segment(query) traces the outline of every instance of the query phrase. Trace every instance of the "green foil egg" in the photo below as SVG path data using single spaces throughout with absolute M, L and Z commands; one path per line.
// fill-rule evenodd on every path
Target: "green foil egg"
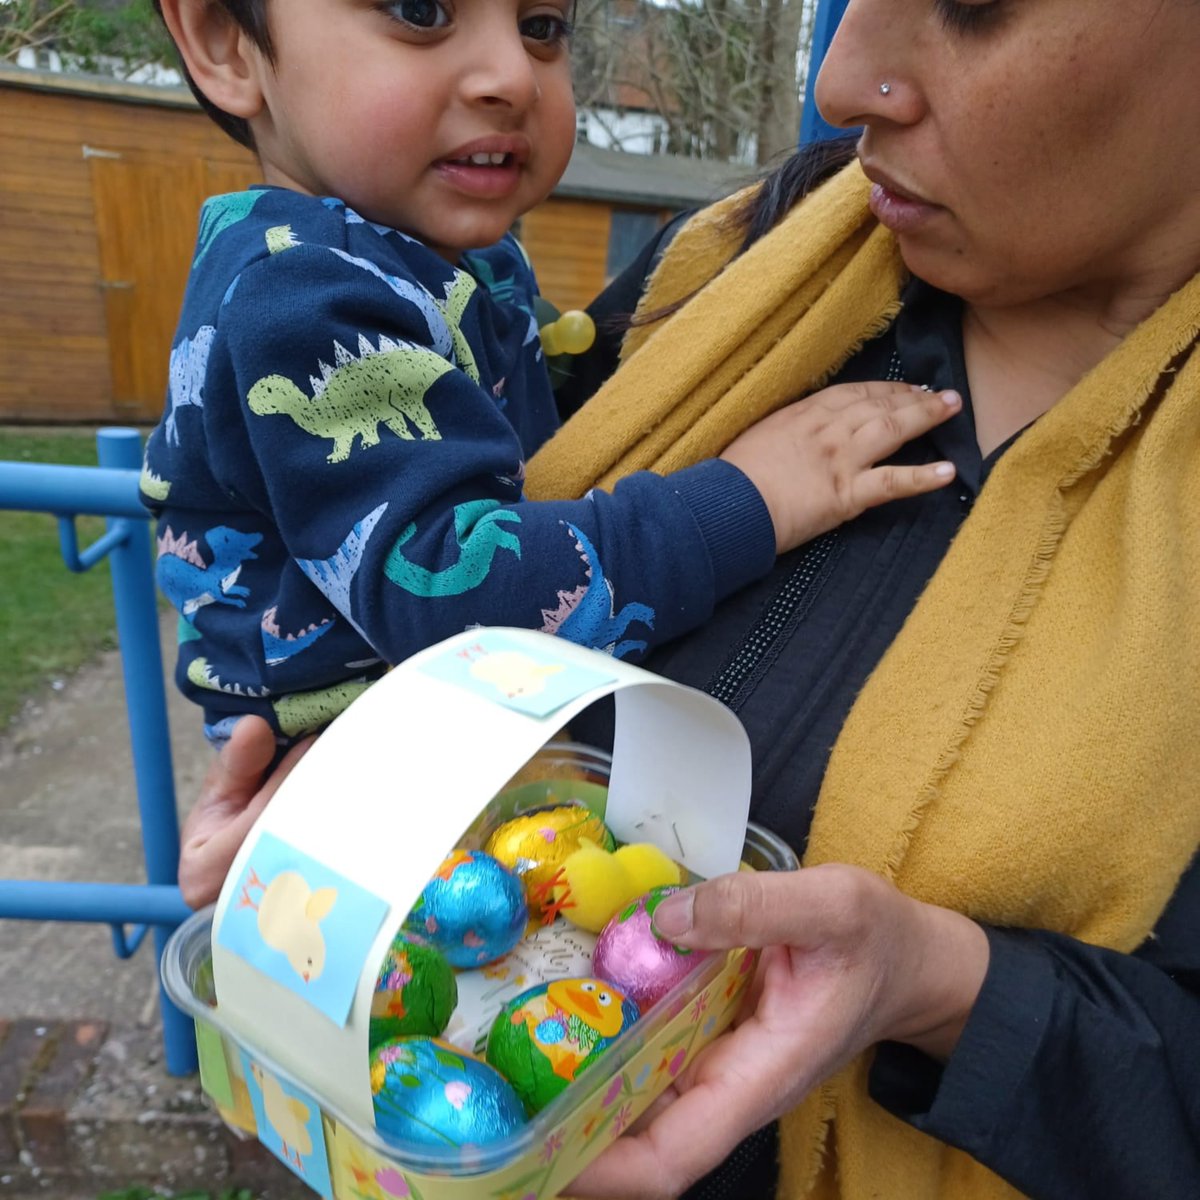
M 445 1030 L 457 1003 L 458 991 L 454 972 L 446 958 L 434 947 L 411 942 L 402 935 L 397 935 L 388 950 L 379 971 L 372 1000 L 369 1027 L 369 1044 L 372 1049 L 388 1039 L 412 1035 L 436 1036 Z
M 580 1074 L 594 1064 L 608 1046 L 639 1018 L 637 1005 L 609 983 L 595 978 L 559 979 L 525 991 L 505 1005 L 492 1024 L 487 1041 L 486 1060 L 509 1080 L 531 1116 L 562 1092 Z

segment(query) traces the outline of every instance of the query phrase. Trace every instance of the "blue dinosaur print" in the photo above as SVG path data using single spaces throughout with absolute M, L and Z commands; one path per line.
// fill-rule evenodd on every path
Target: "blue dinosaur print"
M 193 268 L 198 265 L 221 232 L 248 217 L 258 200 L 268 193 L 260 189 L 214 196 L 205 201 L 200 213 L 199 248 L 192 264 Z
M 296 560 L 299 566 L 313 583 L 350 622 L 365 641 L 369 640 L 351 616 L 349 593 L 355 575 L 360 567 L 365 548 L 389 502 L 385 501 L 355 524 L 334 555 L 324 560 Z
M 211 324 L 199 327 L 192 339 L 185 337 L 171 350 L 169 361 L 169 411 L 164 424 L 167 443 L 178 445 L 180 440 L 177 424 L 177 411 L 184 406 L 203 407 L 203 391 L 209 357 L 216 330 Z
M 351 255 L 335 247 L 328 247 L 331 251 L 346 262 L 370 273 L 387 285 L 396 295 L 412 304 L 422 313 L 429 331 L 432 349 L 444 358 L 451 359 L 453 347 L 452 337 L 444 315 L 435 302 L 433 297 L 425 288 L 385 272 L 372 261 Z
M 626 603 L 617 614 L 613 608 L 614 597 L 611 583 L 604 575 L 596 550 L 584 533 L 571 522 L 563 522 L 574 537 L 577 549 L 584 564 L 588 582 L 569 593 L 559 591 L 559 607 L 554 610 L 542 610 L 544 624 L 541 631 L 564 637 L 573 642 L 606 652 L 617 658 L 647 649 L 646 641 L 632 639 L 620 640 L 630 624 L 636 621 L 654 629 L 655 609 L 639 602 Z
M 334 627 L 335 621 L 329 618 L 309 626 L 297 634 L 283 634 L 277 622 L 277 606 L 272 606 L 263 613 L 260 628 L 266 664 L 272 666 L 281 664 L 310 647 Z
M 214 602 L 244 609 L 249 589 L 237 583 L 243 562 L 259 557 L 252 550 L 262 539 L 262 533 L 245 534 L 224 525 L 207 530 L 204 537 L 212 553 L 212 562 L 204 566 L 198 555 L 185 557 L 175 553 L 161 550 L 157 566 L 157 578 L 160 588 L 185 619 L 192 622 L 200 608 Z M 169 544 L 174 540 L 168 527 L 164 540 Z
M 402 555 L 401 549 L 416 533 L 416 523 L 409 524 L 396 541 L 385 564 L 385 574 L 395 584 L 411 594 L 426 597 L 459 595 L 482 584 L 490 571 L 494 555 L 499 548 L 509 549 L 520 559 L 520 543 L 515 534 L 502 528 L 500 522 L 520 523 L 520 516 L 514 510 L 502 508 L 497 500 L 479 500 L 457 505 L 454 509 L 454 529 L 460 552 L 460 561 L 441 571 L 434 572 L 411 562 Z

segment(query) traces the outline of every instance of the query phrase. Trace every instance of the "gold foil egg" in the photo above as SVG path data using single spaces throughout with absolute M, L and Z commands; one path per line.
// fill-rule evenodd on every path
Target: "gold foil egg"
M 522 880 L 531 914 L 540 914 L 544 920 L 552 920 L 556 913 L 553 890 L 565 859 L 587 842 L 611 851 L 615 844 L 611 834 L 601 819 L 583 805 L 564 805 L 530 812 L 510 819 L 496 828 L 485 843 L 485 851 L 515 872 Z

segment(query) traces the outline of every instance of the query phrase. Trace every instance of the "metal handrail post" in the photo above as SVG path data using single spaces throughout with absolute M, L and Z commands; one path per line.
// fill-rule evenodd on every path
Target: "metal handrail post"
M 801 146 L 820 140 L 851 134 L 852 130 L 839 129 L 826 123 L 818 113 L 813 96 L 816 78 L 826 53 L 850 0 L 819 0 L 815 17 L 801 118 L 800 141 Z
M 179 832 L 161 651 L 158 636 L 158 613 L 148 521 L 128 522 L 129 536 L 109 554 L 124 681 L 147 880 L 152 886 L 178 884 Z M 160 979 L 159 984 L 166 1067 L 172 1075 L 191 1074 L 198 1066 L 192 1021 L 169 1000 Z M 142 444 L 137 429 L 105 428 L 96 433 L 100 467 L 141 470 Z M 154 927 L 156 962 L 160 960 L 171 929 L 160 924 Z M 118 518 L 106 518 L 107 528 L 112 530 Z

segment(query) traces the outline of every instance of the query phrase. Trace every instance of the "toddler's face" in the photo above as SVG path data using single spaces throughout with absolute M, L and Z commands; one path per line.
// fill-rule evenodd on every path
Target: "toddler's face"
M 274 0 L 269 13 L 275 63 L 257 62 L 266 109 L 251 122 L 266 181 L 311 194 L 337 196 L 364 217 L 411 234 L 453 261 L 463 250 L 495 243 L 516 219 L 545 197 L 560 177 L 571 154 L 575 132 L 567 37 L 569 0 L 400 0 L 392 4 L 365 0 Z

